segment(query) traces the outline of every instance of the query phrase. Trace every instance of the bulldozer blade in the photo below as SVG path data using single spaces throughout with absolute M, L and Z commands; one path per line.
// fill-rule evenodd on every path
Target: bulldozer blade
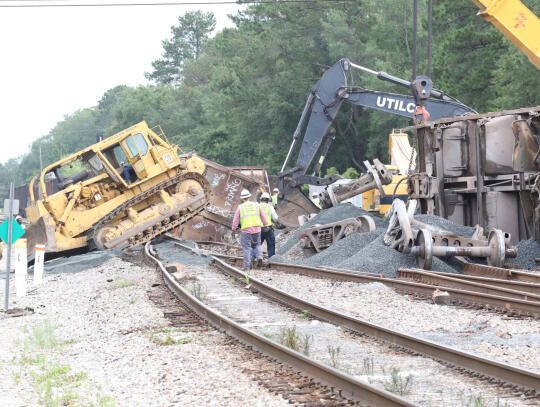
M 35 222 L 29 225 L 24 236 L 27 240 L 28 254 L 28 261 L 32 260 L 34 257 L 34 249 L 37 244 L 44 244 L 47 252 L 52 252 L 57 251 L 54 223 L 50 215 L 46 214 L 41 217 Z

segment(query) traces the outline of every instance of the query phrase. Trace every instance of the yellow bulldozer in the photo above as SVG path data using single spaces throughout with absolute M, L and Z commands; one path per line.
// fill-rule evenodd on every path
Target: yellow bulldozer
M 209 183 L 203 175 L 205 168 L 203 160 L 193 154 L 177 154 L 178 147 L 169 143 L 160 127 L 151 128 L 143 121 L 87 148 L 50 165 L 32 180 L 29 190 L 31 203 L 26 209 L 29 226 L 27 230 L 28 247 L 33 248 L 35 244 L 45 244 L 47 252 L 61 252 L 85 247 L 103 249 L 132 247 L 146 242 L 156 236 L 174 228 L 192 218 L 205 209 L 211 194 Z M 51 178 L 56 179 L 60 190 L 53 194 L 46 194 L 45 181 Z M 37 200 L 33 192 L 35 181 L 40 183 L 40 196 Z

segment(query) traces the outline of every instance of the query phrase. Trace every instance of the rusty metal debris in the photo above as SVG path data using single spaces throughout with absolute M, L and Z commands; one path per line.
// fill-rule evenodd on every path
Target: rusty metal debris
M 312 227 L 303 230 L 298 237 L 302 248 L 306 249 L 311 248 L 319 252 L 323 249 L 328 247 L 335 243 L 341 239 L 354 233 L 361 233 L 375 230 L 376 226 L 374 220 L 369 216 L 360 216 L 358 217 L 345 219 L 340 221 L 322 225 L 318 224 Z
M 240 192 L 244 189 L 249 190 L 254 197 L 261 193 L 263 188 L 268 192 L 268 177 L 263 167 L 226 167 L 210 160 L 200 157 L 206 168 L 203 174 L 210 185 L 212 193 L 209 202 L 204 211 L 179 227 L 176 231 L 176 236 L 184 240 L 195 241 L 207 241 L 226 242 L 230 241 L 232 222 L 236 208 L 240 202 Z

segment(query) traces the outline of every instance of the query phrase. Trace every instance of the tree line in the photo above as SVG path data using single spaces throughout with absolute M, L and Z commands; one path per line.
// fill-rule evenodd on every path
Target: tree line
M 20 186 L 40 172 L 40 149 L 43 164 L 47 165 L 95 142 L 98 132 L 106 137 L 145 119 L 150 126 L 161 125 L 170 141 L 177 144 L 185 151 L 196 150 L 200 155 L 225 165 L 265 165 L 270 173 L 277 173 L 283 162 L 310 89 L 329 66 L 344 57 L 377 71 L 383 71 L 411 80 L 412 36 L 412 0 L 354 0 L 341 2 L 321 2 L 283 3 L 275 1 L 249 5 L 232 17 L 234 27 L 226 28 L 212 36 L 216 22 L 213 14 L 193 11 L 179 17 L 178 24 L 171 28 L 171 37 L 162 41 L 163 56 L 152 63 L 152 71 L 144 73 L 150 82 L 147 86 L 129 87 L 120 85 L 106 91 L 96 106 L 83 108 L 67 116 L 47 134 L 34 141 L 27 153 L 0 166 L 0 195 L 6 196 L 10 179 Z M 539 104 L 540 75 L 526 57 L 496 29 L 476 15 L 478 10 L 470 0 L 438 0 L 433 3 L 432 78 L 435 86 L 480 112 L 527 107 Z M 409 125 L 409 120 L 369 109 L 354 109 L 344 105 L 335 121 L 336 136 L 322 171 L 324 175 L 332 166 L 341 173 L 350 167 L 362 170 L 359 164 L 363 159 L 377 157 L 387 163 L 389 131 Z M 427 57 L 427 0 L 419 0 L 418 61 L 417 74 L 425 74 Z M 404 93 L 401 89 L 365 74 L 356 74 L 355 84 L 369 89 Z M 540 3 L 530 0 L 522 0 L 536 15 L 540 15 Z

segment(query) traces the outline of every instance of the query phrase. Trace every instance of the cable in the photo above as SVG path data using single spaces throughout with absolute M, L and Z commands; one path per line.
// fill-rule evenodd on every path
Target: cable
M 243 1 L 239 2 L 235 1 L 203 1 L 199 2 L 195 1 L 179 2 L 158 2 L 154 3 L 150 2 L 136 3 L 67 3 L 69 0 L 2 0 L 2 2 L 11 2 L 16 3 L 27 2 L 46 1 L 57 2 L 54 4 L 45 4 L 41 3 L 31 4 L 0 4 L 0 8 L 40 8 L 63 7 L 110 7 L 133 6 L 181 6 L 188 5 L 190 6 L 205 5 L 235 4 L 240 6 L 246 4 L 269 4 L 278 5 L 284 3 L 342 3 L 351 2 L 355 0 L 287 0 L 271 1 L 259 0 Z M 63 1 L 64 3 L 58 3 L 59 1 Z

